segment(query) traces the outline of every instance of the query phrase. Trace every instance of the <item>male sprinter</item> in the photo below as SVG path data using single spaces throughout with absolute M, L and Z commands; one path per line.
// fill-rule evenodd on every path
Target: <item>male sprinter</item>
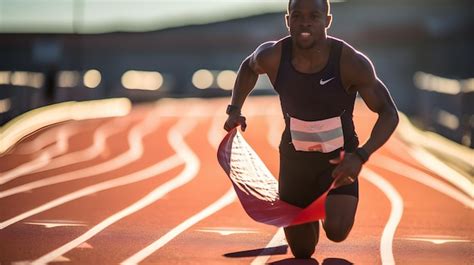
M 377 77 L 372 64 L 368 58 L 343 41 L 326 35 L 332 19 L 327 0 L 289 0 L 286 23 L 291 35 L 280 40 L 263 43 L 249 56 L 241 64 L 233 91 L 231 103 L 227 109 L 228 118 L 223 127 L 228 131 L 240 124 L 245 131 L 246 125 L 245 117 L 241 115 L 241 108 L 247 96 L 254 87 L 259 74 L 267 74 L 274 88 L 279 95 L 286 126 L 279 145 L 280 157 L 279 190 L 281 199 L 294 205 L 304 208 L 328 189 L 334 178 L 337 187 L 329 192 L 326 203 L 326 217 L 322 224 L 327 236 L 333 242 L 340 242 L 346 239 L 353 225 L 358 202 L 358 177 L 363 163 L 367 162 L 369 156 L 383 145 L 389 138 L 398 124 L 397 110 L 386 87 Z M 315 222 L 284 228 L 285 236 L 295 258 L 310 258 L 314 252 L 319 236 L 319 223 Z M 360 147 L 353 123 L 353 110 L 357 92 L 372 111 L 378 114 L 378 119 L 367 142 Z M 338 160 L 341 149 L 346 152 L 342 160 Z

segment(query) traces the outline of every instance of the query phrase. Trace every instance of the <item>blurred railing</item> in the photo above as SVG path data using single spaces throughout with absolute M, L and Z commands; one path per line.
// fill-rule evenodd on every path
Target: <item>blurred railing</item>
M 114 71 L 110 68 L 103 72 L 98 69 L 74 70 L 57 70 L 53 68 L 42 72 L 26 71 L 0 71 L 0 127 L 14 118 L 28 111 L 51 104 L 69 101 L 80 101 L 110 98 L 118 98 L 125 97 L 134 102 L 151 101 L 166 97 L 208 97 L 225 96 L 229 97 L 237 75 L 235 71 L 226 69 L 218 70 L 196 69 L 194 73 L 181 77 L 181 82 L 187 84 L 184 89 L 175 81 L 179 78 L 170 73 L 162 73 L 156 70 L 150 71 L 136 70 Z M 274 93 L 268 79 L 260 77 L 252 94 L 269 94 Z
M 417 107 L 417 117 L 424 129 L 431 130 L 436 132 L 448 138 L 471 148 L 474 148 L 474 136 L 473 132 L 474 124 L 474 78 L 461 80 L 444 78 L 435 75 L 422 72 L 417 72 L 414 76 L 414 82 L 419 91 L 419 102 L 413 102 Z

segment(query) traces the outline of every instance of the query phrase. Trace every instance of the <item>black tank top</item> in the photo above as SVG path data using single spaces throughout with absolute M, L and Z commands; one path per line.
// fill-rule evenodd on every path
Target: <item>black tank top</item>
M 285 120 L 285 129 L 282 135 L 280 146 L 280 152 L 289 155 L 313 155 L 325 157 L 334 157 L 334 155 L 339 153 L 340 149 L 334 151 L 329 154 L 324 154 L 317 152 L 304 152 L 296 151 L 291 142 L 290 126 L 289 125 L 290 116 L 301 120 L 310 121 L 316 121 L 341 116 L 344 139 L 344 149 L 349 152 L 353 151 L 357 148 L 359 143 L 358 138 L 355 132 L 353 121 L 353 114 L 355 99 L 357 93 L 347 93 L 342 84 L 340 73 L 340 59 L 343 45 L 343 41 L 333 38 L 329 38 L 331 42 L 329 59 L 325 67 L 320 71 L 316 73 L 303 73 L 296 70 L 292 64 L 292 43 L 290 35 L 282 40 L 282 49 L 280 63 L 277 76 L 275 81 L 274 88 L 279 95 L 282 109 Z

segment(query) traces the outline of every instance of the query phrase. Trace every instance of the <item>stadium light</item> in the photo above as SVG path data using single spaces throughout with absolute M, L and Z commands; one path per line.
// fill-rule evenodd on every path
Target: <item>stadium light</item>
M 45 77 L 43 73 L 30 73 L 29 81 L 29 85 L 32 87 L 39 89 L 43 86 Z
M 58 82 L 58 86 L 61 87 L 75 87 L 77 86 L 79 82 L 80 76 L 78 71 L 61 71 L 60 73 L 59 71 Z
M 91 69 L 86 72 L 83 78 L 83 82 L 86 87 L 91 88 L 95 88 L 100 84 L 101 80 L 101 74 L 98 70 L 94 69 Z
M 9 71 L 0 71 L 0 85 L 5 84 L 7 85 L 10 84 L 10 78 L 11 72 Z
M 160 89 L 164 83 L 164 79 L 161 73 L 154 71 L 143 71 L 129 70 L 122 75 L 121 80 L 122 84 L 126 89 L 137 90 L 147 90 L 152 91 Z
M 28 84 L 28 72 L 22 71 L 15 71 L 17 72 L 13 72 L 11 76 L 11 84 L 17 86 L 27 86 Z
M 192 78 L 192 82 L 195 87 L 199 89 L 206 89 L 211 87 L 214 81 L 214 77 L 212 73 L 208 70 L 204 69 L 200 69 L 194 73 Z
M 8 98 L 4 99 L 1 99 L 0 102 L 0 113 L 5 113 L 9 111 L 11 107 L 11 100 Z
M 221 72 L 220 72 L 217 78 L 217 80 L 218 86 L 224 90 L 232 90 L 237 76 L 237 73 L 231 70 L 225 70 Z

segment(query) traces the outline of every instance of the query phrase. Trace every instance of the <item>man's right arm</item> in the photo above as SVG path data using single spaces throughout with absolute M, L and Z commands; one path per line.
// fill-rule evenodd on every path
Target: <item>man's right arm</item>
M 246 126 L 245 118 L 241 115 L 240 111 L 247 97 L 253 89 L 257 81 L 259 74 L 263 74 L 268 72 L 267 66 L 268 58 L 270 57 L 276 42 L 267 42 L 262 44 L 249 56 L 244 60 L 240 66 L 234 86 L 232 95 L 230 113 L 229 111 L 229 116 L 223 128 L 228 131 L 238 125 L 241 125 L 244 131 Z

